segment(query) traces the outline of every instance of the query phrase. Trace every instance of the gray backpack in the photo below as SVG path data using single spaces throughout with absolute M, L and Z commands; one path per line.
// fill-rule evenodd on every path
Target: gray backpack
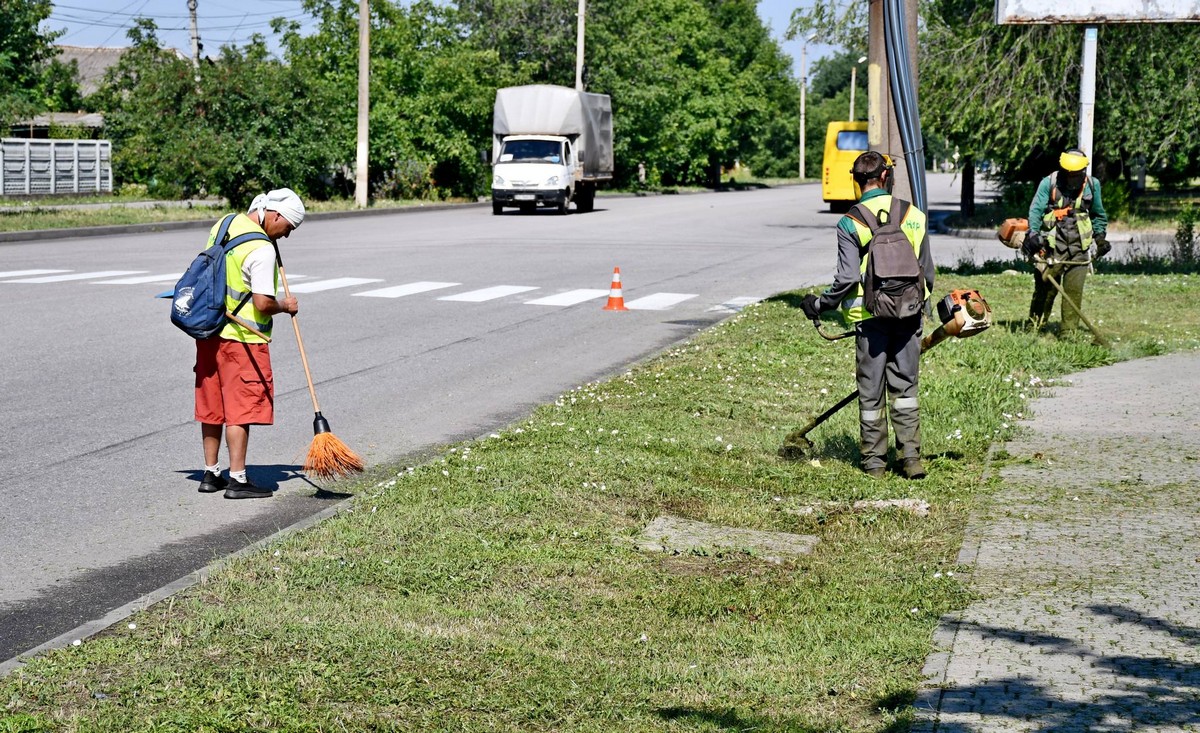
M 849 215 L 871 230 L 872 236 L 866 248 L 866 268 L 863 276 L 864 308 L 875 318 L 900 319 L 918 315 L 924 303 L 923 274 L 912 244 L 900 227 L 910 204 L 894 197 L 890 207 L 882 220 L 861 203 L 854 207 Z

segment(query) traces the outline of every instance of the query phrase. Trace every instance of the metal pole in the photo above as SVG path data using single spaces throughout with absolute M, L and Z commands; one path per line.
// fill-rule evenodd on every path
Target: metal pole
M 576 77 L 575 86 L 576 90 L 582 92 L 584 88 L 582 76 L 583 72 L 585 31 L 586 0 L 579 0 L 578 4 L 577 19 L 577 41 L 576 64 Z
M 857 64 L 852 69 L 850 92 L 849 114 L 848 121 L 853 122 L 855 117 L 854 110 L 856 80 Z
M 801 72 L 799 142 L 799 176 L 802 181 L 805 176 L 806 115 L 805 110 L 806 88 L 806 55 L 807 39 L 802 46 L 801 67 Z
M 1085 26 L 1082 56 L 1082 70 L 1080 86 L 1080 116 L 1079 147 L 1088 159 L 1088 175 L 1092 170 L 1092 151 L 1095 101 L 1096 65 L 1098 30 L 1096 26 Z
M 355 192 L 355 200 L 357 208 L 366 208 L 368 201 L 368 133 L 369 109 L 369 13 L 368 0 L 359 0 L 359 29 L 358 91 L 357 130 L 357 150 Z

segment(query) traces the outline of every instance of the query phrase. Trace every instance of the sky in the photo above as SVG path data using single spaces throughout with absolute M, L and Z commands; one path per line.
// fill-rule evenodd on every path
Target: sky
M 68 0 L 53 3 L 53 11 L 43 29 L 67 31 L 56 41 L 61 44 L 88 46 L 125 46 L 128 42 L 125 33 L 135 17 L 148 17 L 156 22 L 159 37 L 165 46 L 173 46 L 189 56 L 191 45 L 188 0 Z M 286 17 L 311 24 L 311 19 L 302 9 L 301 0 L 196 0 L 199 34 L 206 55 L 215 55 L 222 44 L 245 44 L 253 33 L 263 34 L 272 50 L 277 50 L 269 24 L 273 17 Z M 786 41 L 784 37 L 793 9 L 804 4 L 804 0 L 759 0 L 759 15 L 772 30 L 784 53 L 792 57 L 794 76 L 799 77 L 803 44 L 800 40 Z M 835 52 L 837 48 L 814 42 L 807 45 L 807 70 L 811 76 L 812 61 Z

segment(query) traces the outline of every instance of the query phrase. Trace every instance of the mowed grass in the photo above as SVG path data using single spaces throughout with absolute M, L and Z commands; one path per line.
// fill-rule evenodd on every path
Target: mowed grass
M 923 436 L 929 479 L 869 481 L 857 469 L 857 409 L 850 406 L 814 432 L 815 460 L 789 463 L 775 456 L 785 434 L 853 389 L 853 341 L 825 342 L 794 306 L 801 294 L 778 296 L 608 381 L 580 386 L 500 432 L 442 450 L 433 461 L 380 467 L 358 482 L 339 485 L 356 496 L 336 518 L 231 562 L 202 583 L 82 643 L 33 660 L 0 682 L 1 731 L 903 731 L 911 720 L 911 704 L 938 619 L 970 601 L 956 557 L 969 511 L 988 497 L 997 480 L 987 467 L 989 447 L 1013 434 L 1037 393 L 1068 372 L 1125 359 L 1200 347 L 1200 305 L 1176 296 L 1199 285 L 1195 275 L 1100 275 L 1089 278 L 1086 311 L 1115 344 L 1110 352 L 1082 337 L 1060 339 L 1022 329 L 1031 287 L 1029 274 L 940 275 L 937 290 L 978 287 L 996 311 L 996 327 L 974 338 L 946 342 L 924 356 L 922 378 Z M 662 513 L 738 527 L 810 534 L 821 538 L 813 554 L 775 565 L 746 548 L 672 555 L 635 550 L 630 540 Z M 920 498 L 931 503 L 927 518 L 900 511 L 842 512 L 855 499 Z M 1170 311 L 1151 313 L 1139 303 L 1172 302 Z

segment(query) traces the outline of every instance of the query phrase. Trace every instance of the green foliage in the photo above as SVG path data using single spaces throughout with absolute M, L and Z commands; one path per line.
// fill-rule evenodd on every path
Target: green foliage
M 1181 210 L 1178 225 L 1173 239 L 1171 252 L 1172 258 L 1177 264 L 1186 265 L 1194 265 L 1196 261 L 1196 238 L 1195 224 L 1200 215 L 1195 207 L 1189 204 Z
M 51 0 L 3 0 L 0 4 L 0 125 L 5 129 L 18 119 L 48 110 L 78 110 L 80 101 L 74 66 L 67 66 L 56 60 L 53 42 L 63 31 L 41 31 L 41 24 L 49 18 L 52 8 Z
M 327 100 L 297 74 L 296 69 L 269 58 L 261 37 L 241 49 L 224 47 L 219 62 L 193 69 L 191 64 L 160 48 L 153 23 L 145 19 L 129 32 L 134 46 L 108 74 L 95 100 L 106 110 L 106 134 L 114 141 L 114 175 L 121 182 L 145 183 L 153 195 L 176 197 L 207 191 L 225 196 L 235 207 L 245 206 L 256 193 L 283 185 L 305 194 L 322 194 L 332 161 L 324 142 L 328 135 Z
M 697 0 L 599 0 L 589 5 L 586 87 L 613 97 L 617 178 L 621 185 L 635 182 L 638 162 L 645 162 L 650 179 L 665 185 L 715 184 L 720 168 L 740 160 L 760 175 L 786 175 L 795 169 L 799 90 L 787 62 L 756 13 L 755 3 L 747 0 L 720 3 Z
M 218 192 L 238 202 L 264 187 L 289 185 L 313 196 L 348 195 L 353 184 L 357 133 L 358 0 L 305 0 L 304 7 L 316 20 L 316 32 L 303 37 L 296 22 L 276 21 L 284 59 L 269 58 L 260 38 L 241 48 L 225 48 L 215 63 L 201 66 L 198 82 L 189 64 L 161 50 L 151 22 L 143 20 L 130 34 L 135 47 L 112 71 L 94 103 L 105 111 L 119 181 Z M 638 162 L 644 162 L 654 185 L 715 184 L 719 170 L 740 161 L 760 176 L 787 176 L 795 170 L 798 90 L 787 61 L 758 17 L 754 0 L 706 0 L 595 0 L 588 8 L 586 89 L 611 94 L 614 109 L 616 176 L 621 185 L 636 180 Z M 475 197 L 489 190 L 489 169 L 480 153 L 490 148 L 492 107 L 497 87 L 534 83 L 575 85 L 576 0 L 499 1 L 463 0 L 455 4 L 379 0 L 371 4 L 369 188 L 375 197 Z

